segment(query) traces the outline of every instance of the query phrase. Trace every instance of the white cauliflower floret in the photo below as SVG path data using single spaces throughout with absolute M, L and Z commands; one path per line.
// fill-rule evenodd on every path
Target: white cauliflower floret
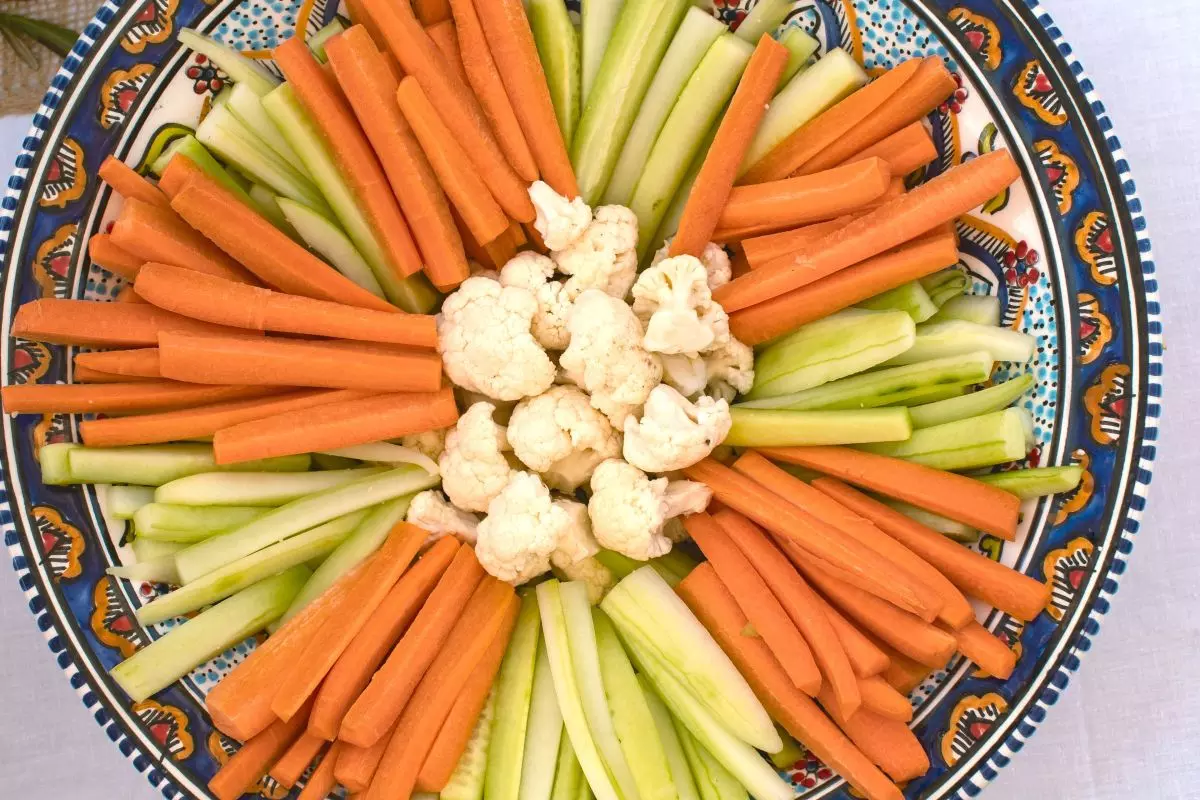
M 560 508 L 567 514 L 568 522 L 564 527 L 557 546 L 551 557 L 551 563 L 557 568 L 565 568 L 591 558 L 597 554 L 601 548 L 593 535 L 587 505 L 573 500 L 561 498 L 553 501 L 556 506 Z
M 564 350 L 569 343 L 567 324 L 573 299 L 566 291 L 563 282 L 550 280 L 555 272 L 555 264 L 551 259 L 534 251 L 523 251 L 510 260 L 501 271 L 499 279 L 502 285 L 525 289 L 533 293 L 538 305 L 538 311 L 534 317 L 531 330 L 538 343 L 548 350 Z
M 504 454 L 508 447 L 505 428 L 495 423 L 493 419 L 494 406 L 486 401 L 473 404 L 459 419 L 454 429 L 447 436 L 444 451 L 439 460 L 443 489 L 454 505 L 461 509 L 478 512 L 486 511 L 492 499 L 502 491 L 514 472 Z
M 614 297 L 624 299 L 637 276 L 638 219 L 632 211 L 622 206 L 603 206 L 596 209 L 594 218 L 583 235 L 568 247 L 552 254 L 558 270 L 572 277 L 566 283 L 567 292 L 574 297 L 589 289 L 599 289 Z
M 535 398 L 525 400 L 518 404 L 511 417 L 508 430 L 509 441 L 517 458 L 533 471 L 540 473 L 548 486 L 565 492 L 572 492 L 587 481 L 595 467 L 603 460 L 620 456 L 621 437 L 602 414 L 591 406 L 588 395 L 573 386 L 556 386 Z
M 542 181 L 537 181 L 530 186 L 528 192 L 536 210 L 535 228 L 541 236 L 547 248 L 553 251 L 562 250 L 583 235 L 592 219 L 592 211 L 580 196 L 570 200 L 554 191 L 549 185 Z
M 406 521 L 424 530 L 430 534 L 425 543 L 425 547 L 447 535 L 454 535 L 462 541 L 472 543 L 476 542 L 479 519 L 476 515 L 461 510 L 450 504 L 440 490 L 426 490 L 413 497 L 406 515 Z
M 698 356 L 676 355 L 659 355 L 663 366 L 663 382 L 677 390 L 684 396 L 691 397 L 703 392 L 708 382 L 708 373 L 705 358 Z
M 413 449 L 435 461 L 439 459 L 445 448 L 445 443 L 449 428 L 444 428 L 403 436 L 399 441 L 399 445 Z
M 731 336 L 725 343 L 705 355 L 704 362 L 706 371 L 707 393 L 712 396 L 732 402 L 738 394 L 744 394 L 750 391 L 754 382 L 754 354 L 752 348 Z
M 646 329 L 645 348 L 653 352 L 694 356 L 717 347 L 729 338 L 728 316 L 720 305 L 713 302 L 703 265 L 698 259 L 686 255 L 666 259 L 642 273 L 633 287 L 633 310 Z
M 724 247 L 709 241 L 699 259 L 705 268 L 709 289 L 714 290 L 730 282 L 732 278 L 732 262 Z M 654 255 L 650 266 L 656 266 L 668 257 L 673 238 L 672 236 Z
M 728 402 L 702 396 L 694 404 L 670 386 L 660 385 L 652 391 L 645 405 L 641 420 L 627 419 L 624 426 L 625 435 L 623 453 L 629 463 L 647 472 L 666 472 L 683 469 L 704 459 L 723 441 L 730 429 L 732 423 Z
M 671 482 L 665 477 L 651 480 L 643 471 L 617 458 L 603 462 L 594 473 L 591 482 L 592 496 L 588 505 L 594 535 L 601 546 L 642 562 L 664 555 L 672 549 L 672 539 L 665 535 L 664 527 L 667 520 L 685 513 L 697 513 L 706 507 L 712 495 L 705 486 L 688 481 Z
M 590 394 L 592 405 L 606 415 L 617 428 L 622 427 L 626 418 L 636 412 L 662 378 L 662 364 L 642 346 L 642 327 L 630 307 L 621 300 L 596 290 L 588 290 L 577 299 L 569 321 L 571 343 L 560 359 L 560 365 L 569 380 Z
M 475 555 L 488 574 L 518 586 L 550 570 L 550 556 L 556 549 L 570 521 L 567 511 L 552 502 L 550 492 L 537 476 L 523 472 L 515 472 L 505 487 L 489 504 L 486 518 L 478 525 Z
M 532 335 L 531 328 L 539 306 L 533 294 L 525 289 L 504 286 L 488 278 L 474 277 L 468 279 L 445 300 L 438 322 L 439 346 L 446 374 L 455 384 L 498 400 L 515 400 L 539 394 L 554 383 L 555 365 Z

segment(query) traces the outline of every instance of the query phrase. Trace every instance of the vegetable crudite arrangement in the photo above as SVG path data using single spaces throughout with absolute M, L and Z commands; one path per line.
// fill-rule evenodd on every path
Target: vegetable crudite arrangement
M 273 51 L 282 76 L 191 30 L 179 36 L 231 79 L 194 133 L 176 138 L 143 174 L 110 157 L 98 174 L 122 199 L 115 225 L 88 242 L 91 258 L 128 282 L 114 302 L 38 299 L 17 310 L 14 337 L 75 348 L 71 384 L 4 387 L 8 414 L 80 413 L 79 442 L 43 446 L 39 460 L 46 485 L 99 484 L 107 517 L 129 521 L 132 558 L 112 574 L 158 588 L 136 612 L 141 625 L 173 624 L 110 673 L 131 700 L 143 701 L 250 635 L 269 633 L 205 698 L 215 727 L 243 744 L 208 784 L 216 798 L 237 798 L 266 774 L 310 800 L 338 790 L 374 800 L 435 794 L 447 800 L 788 800 L 793 789 L 780 775 L 803 746 L 871 800 L 901 797 L 901 785 L 929 770 L 907 693 L 959 655 L 999 678 L 1012 674 L 1015 653 L 976 619 L 982 605 L 1028 622 L 1047 605 L 1046 586 L 973 550 L 978 533 L 1013 540 L 1024 500 L 1075 488 L 1079 467 L 1007 468 L 1026 456 L 1033 422 L 1019 404 L 1034 379 L 1019 373 L 1039 346 L 1033 337 L 1001 327 L 998 300 L 967 294 L 953 222 L 1019 179 L 1016 163 L 1000 148 L 918 185 L 910 176 L 938 155 L 923 119 L 957 88 L 939 59 L 912 59 L 872 79 L 841 49 L 816 56 L 816 42 L 796 28 L 773 39 L 789 4 L 762 0 L 734 32 L 686 0 L 585 1 L 578 25 L 560 0 L 424 0 L 410 4 L 353 0 L 349 20 Z

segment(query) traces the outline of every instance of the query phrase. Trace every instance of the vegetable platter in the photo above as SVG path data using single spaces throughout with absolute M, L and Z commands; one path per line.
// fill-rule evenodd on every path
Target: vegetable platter
M 543 799 L 974 797 L 1022 745 L 1076 670 L 1118 585 L 1145 502 L 1161 400 L 1162 338 L 1151 249 L 1128 167 L 1092 86 L 1037 3 L 876 0 L 583 0 L 348 0 L 344 3 L 183 0 L 103 5 L 55 78 L 9 182 L 0 223 L 4 276 L 4 535 L 21 585 L 62 671 L 123 754 L 167 797 Z

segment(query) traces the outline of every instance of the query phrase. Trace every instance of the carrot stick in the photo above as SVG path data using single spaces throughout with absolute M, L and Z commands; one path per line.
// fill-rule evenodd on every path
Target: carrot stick
M 490 242 L 506 232 L 509 222 L 503 210 L 490 193 L 483 178 L 468 160 L 459 140 L 442 120 L 428 97 L 414 78 L 407 77 L 399 83 L 396 96 L 399 107 L 429 160 L 434 171 L 451 201 L 462 217 L 476 241 Z
M 527 16 L 521 0 L 468 0 L 473 6 L 481 23 L 491 53 L 509 99 L 542 178 L 561 195 L 571 199 L 580 195 L 574 172 L 556 117 L 546 78 L 538 54 Z
M 794 685 L 809 696 L 815 696 L 822 683 L 822 677 L 808 643 L 759 572 L 726 531 L 707 514 L 699 513 L 684 517 L 685 528 L 713 566 L 724 585 L 730 590 L 740 607 L 786 672 Z
M 82 440 L 90 446 L 120 446 L 190 440 L 213 436 L 219 429 L 283 413 L 294 412 L 325 404 L 368 396 L 364 393 L 345 390 L 301 390 L 259 399 L 233 400 L 155 414 L 85 420 L 79 424 Z
M 266 774 L 271 765 L 281 757 L 303 730 L 305 714 L 301 713 L 290 721 L 277 720 L 264 730 L 247 741 L 217 772 L 208 784 L 209 791 L 220 800 L 237 800 Z
M 334 742 L 320 759 L 317 766 L 309 777 L 297 800 L 325 800 L 333 790 L 336 784 L 335 768 L 343 748 L 342 742 Z
M 750 269 L 758 269 L 777 258 L 788 256 L 794 257 L 805 251 L 809 246 L 842 227 L 850 221 L 849 215 L 834 219 L 815 223 L 790 230 L 743 239 L 739 244 L 745 253 Z
M 733 596 L 721 581 L 710 564 L 704 563 L 692 571 L 677 588 L 679 595 L 715 638 L 747 680 L 772 717 L 792 735 L 871 800 L 901 797 L 900 792 L 830 721 L 808 697 L 794 687 L 781 666 L 762 640 L 742 634 L 748 621 Z M 831 693 L 832 689 L 826 684 L 823 691 Z
M 94 234 L 88 242 L 88 253 L 91 260 L 105 269 L 123 278 L 132 280 L 140 269 L 144 261 L 140 258 L 118 246 L 114 243 L 110 234 Z
M 530 248 L 544 255 L 548 254 L 549 250 L 545 243 L 541 234 L 534 225 L 525 222 L 522 226 L 528 243 Z
M 721 241 L 766 233 L 814 222 L 830 220 L 861 208 L 880 198 L 888 191 L 892 176 L 886 161 L 875 158 L 834 168 L 825 172 L 734 188 L 720 217 L 714 238 Z M 731 232 L 737 230 L 736 238 Z
M 132 198 L 124 203 L 110 233 L 111 243 L 143 262 L 157 261 L 252 284 L 258 283 L 254 276 L 214 244 L 187 224 L 170 208 L 165 209 Z
M 417 687 L 399 719 L 379 767 L 366 794 L 367 800 L 410 796 L 423 765 L 461 690 L 498 638 L 507 643 L 515 624 L 519 603 L 513 587 L 489 576 L 483 579 L 467 603 L 445 642 Z
M 7 386 L 0 390 L 4 412 L 12 414 L 27 413 L 76 413 L 81 414 L 171 410 L 227 400 L 259 397 L 274 393 L 271 387 L 199 385 L 169 381 L 141 381 L 125 383 L 97 384 L 36 384 Z
M 352 792 L 362 792 L 369 787 L 395 730 L 395 724 L 374 745 L 364 748 L 357 747 L 341 740 L 336 741 L 342 747 L 335 769 L 336 781 Z
M 327 43 L 326 52 L 333 71 L 380 161 L 412 231 L 425 263 L 426 272 L 439 290 L 446 291 L 458 285 L 468 274 L 463 242 L 454 224 L 448 201 L 429 162 L 395 102 L 398 79 L 387 67 L 384 55 L 375 46 L 363 27 L 356 26 Z
M 469 85 L 474 91 L 496 135 L 499 144 L 513 168 L 524 181 L 533 182 L 538 178 L 538 166 L 506 90 L 475 8 L 469 0 L 450 0 L 458 38 L 457 50 Z M 528 98 L 523 98 L 521 102 L 528 102 Z
M 366 308 L 397 312 L 395 307 L 359 286 L 294 242 L 264 218 L 246 206 L 224 187 L 205 176 L 186 183 L 171 201 L 172 207 L 190 224 L 239 261 L 264 282 L 284 292 Z M 169 258 L 148 257 L 147 260 L 178 264 Z
M 101 164 L 97 171 L 98 176 L 118 194 L 127 199 L 135 199 L 165 209 L 169 207 L 169 201 L 159 188 L 115 156 L 109 155 Z
M 501 630 L 496 635 L 477 666 L 464 683 L 439 732 L 418 774 L 415 786 L 421 792 L 440 792 L 445 788 L 465 751 L 478 719 L 485 705 L 504 656 L 509 640 L 508 632 Z
M 189 318 L 239 329 L 290 333 L 429 348 L 437 348 L 436 319 L 431 315 L 382 312 L 254 287 L 166 265 L 149 263 L 139 273 L 136 283 L 140 295 L 154 305 Z
M 289 412 L 220 429 L 213 438 L 217 464 L 226 464 L 259 459 L 266 453 L 286 455 L 340 448 L 444 428 L 454 424 L 458 417 L 452 389 L 446 388 L 436 393 L 387 394 L 325 404 L 314 409 Z
M 293 86 L 297 99 L 306 110 L 337 161 L 341 174 L 350 186 L 358 202 L 357 207 L 364 213 L 387 255 L 390 267 L 400 276 L 409 276 L 421 270 L 422 262 L 411 232 L 375 153 L 332 77 L 316 59 L 302 37 L 294 37 L 274 48 L 273 57 L 288 82 Z
M 757 481 L 777 494 L 804 508 L 817 517 L 870 548 L 912 577 L 918 586 L 928 590 L 927 606 L 939 609 L 935 616 L 922 617 L 928 621 L 939 618 L 956 630 L 975 620 L 974 612 L 968 600 L 945 576 L 918 555 L 845 506 L 750 450 L 733 464 L 733 469 Z
M 922 609 L 921 594 L 909 576 L 897 570 L 875 552 L 753 481 L 712 459 L 708 458 L 683 470 L 689 478 L 707 484 L 719 501 L 749 518 L 773 533 L 795 542 L 809 554 L 843 570 L 847 578 L 864 591 L 873 593 L 904 608 Z
M 536 215 L 527 191 L 527 183 L 520 178 L 509 164 L 489 126 L 481 106 L 471 91 L 446 64 L 440 53 L 406 3 L 394 3 L 381 0 L 365 0 L 368 8 L 405 73 L 416 81 L 426 96 L 437 99 L 439 111 L 475 170 L 506 214 L 523 222 L 533 220 Z
M 137 294 L 132 284 L 127 284 L 120 290 L 114 298 L 112 302 L 128 304 L 146 304 L 146 301 Z
M 882 677 L 876 675 L 868 678 L 860 679 L 858 684 L 862 699 L 862 708 L 886 718 L 904 722 L 911 721 L 913 714 L 911 704 L 906 696 L 895 689 Z
M 881 677 L 898 692 L 907 695 L 917 688 L 933 670 L 899 652 L 882 640 L 864 633 L 878 647 L 888 656 L 889 662 L 888 668 L 883 672 Z
M 740 340 L 751 345 L 763 343 L 805 324 L 851 306 L 877 294 L 957 263 L 958 257 L 957 239 L 953 231 L 940 231 L 928 237 L 922 237 L 894 250 L 879 255 L 773 298 L 732 313 L 730 317 L 731 332 Z M 814 242 L 801 251 L 801 260 L 822 245 Z M 750 276 L 774 269 L 778 261 L 756 268 Z
M 76 365 L 73 370 L 72 378 L 74 383 L 101 384 L 109 384 L 132 383 L 151 381 L 156 379 L 124 375 L 96 370 L 89 367 Z
M 165 332 L 183 332 L 214 335 L 233 333 L 234 329 L 187 318 L 147 304 L 115 303 L 52 298 L 29 301 L 19 307 L 13 321 L 12 336 L 33 341 L 78 346 L 119 348 L 154 346 L 159 334 Z
M 271 705 L 272 712 L 282 719 L 291 719 L 313 696 L 322 681 L 357 634 L 363 628 L 415 557 L 427 536 L 426 531 L 401 521 L 393 528 L 361 577 L 346 595 L 337 618 L 328 620 L 310 641 L 290 673 L 280 676 L 281 681 Z
M 447 0 L 413 0 L 413 10 L 422 25 L 431 26 L 451 19 L 451 9 Z
M 291 789 L 326 745 L 326 740 L 303 731 L 296 739 L 284 754 L 270 769 L 268 774 L 277 782 L 285 788 Z
M 846 654 L 856 675 L 861 679 L 877 675 L 885 671 L 889 665 L 889 655 L 878 647 L 856 627 L 822 597 L 817 595 L 826 616 Z
M 107 373 L 131 377 L 149 378 L 158 379 L 162 377 L 159 368 L 158 351 L 156 347 L 140 348 L 141 349 L 77 353 L 74 357 L 75 368 L 85 367 Z
M 453 18 L 431 25 L 426 25 L 425 29 L 430 38 L 436 46 L 447 64 L 464 84 L 470 84 L 463 63 L 458 36 Z
M 517 247 L 510 228 L 502 233 L 495 239 L 483 245 L 483 248 L 488 255 L 488 260 L 501 268 L 516 255 Z
M 184 185 L 195 176 L 200 175 L 203 171 L 192 159 L 181 153 L 171 158 L 159 179 L 159 187 L 168 199 L 173 198 Z
M 738 208 L 733 199 L 737 194 L 733 186 L 746 153 L 773 96 L 788 58 L 788 49 L 764 33 L 749 61 L 687 199 L 677 232 L 670 247 L 670 256 L 687 255 L 699 257 L 720 226 L 726 224 L 725 217 Z
M 346 649 L 326 677 L 318 693 L 308 725 L 309 732 L 328 740 L 336 738 L 344 716 L 417 614 L 459 549 L 457 540 L 453 537 L 444 537 L 437 542 L 392 588 L 376 612 Z
M 810 254 L 803 256 L 790 265 L 755 271 L 718 289 L 713 296 L 726 310 L 732 312 L 781 295 L 898 246 L 937 226 L 951 221 L 988 199 L 1020 177 L 1020 170 L 1007 150 L 997 150 L 962 164 L 905 194 L 885 203 L 814 245 Z
M 990 631 L 977 622 L 973 623 L 951 633 L 955 636 L 958 650 L 969 660 L 978 665 L 982 670 L 995 677 L 1003 680 L 1010 677 L 1016 665 L 1016 655 L 1012 649 Z
M 164 377 L 200 383 L 291 386 L 315 386 L 383 392 L 434 392 L 441 386 L 441 360 L 436 353 L 366 343 L 234 336 L 213 336 L 166 332 L 159 335 L 160 367 Z
M 742 184 L 754 184 L 777 180 L 792 174 L 851 132 L 910 80 L 922 65 L 922 59 L 910 59 L 889 70 L 864 87 L 856 91 L 789 135 L 748 170 L 742 178 Z
M 830 693 L 825 690 L 819 699 L 825 709 L 856 746 L 887 775 L 897 782 L 904 782 L 921 776 L 928 772 L 930 765 L 929 758 L 920 742 L 904 722 L 889 719 L 864 709 L 848 717 L 841 715 Z
M 887 162 L 894 176 L 905 176 L 919 168 L 927 165 L 937 158 L 937 149 L 932 137 L 921 122 L 917 121 L 906 126 L 887 137 L 849 157 L 843 164 L 847 164 L 871 158 L 880 158 Z

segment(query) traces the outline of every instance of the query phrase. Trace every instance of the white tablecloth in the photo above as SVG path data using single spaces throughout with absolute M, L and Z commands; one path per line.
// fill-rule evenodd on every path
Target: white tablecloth
M 1200 694 L 1194 684 L 1200 645 L 1200 590 L 1198 586 L 1200 494 L 1191 483 L 1200 468 L 1200 345 L 1200 273 L 1191 250 L 1200 239 L 1200 58 L 1195 43 L 1200 24 L 1200 1 L 1186 0 L 1043 0 L 1097 84 L 1132 163 L 1154 240 L 1168 330 L 1166 416 L 1148 514 L 1120 592 L 1083 667 L 1035 737 L 985 795 L 996 800 L 1200 798 Z M 11 572 L 0 566 L 0 798 L 149 799 L 158 795 L 108 741 L 62 678 L 21 599 Z M 0 119 L 0 162 L 7 171 L 27 122 Z

